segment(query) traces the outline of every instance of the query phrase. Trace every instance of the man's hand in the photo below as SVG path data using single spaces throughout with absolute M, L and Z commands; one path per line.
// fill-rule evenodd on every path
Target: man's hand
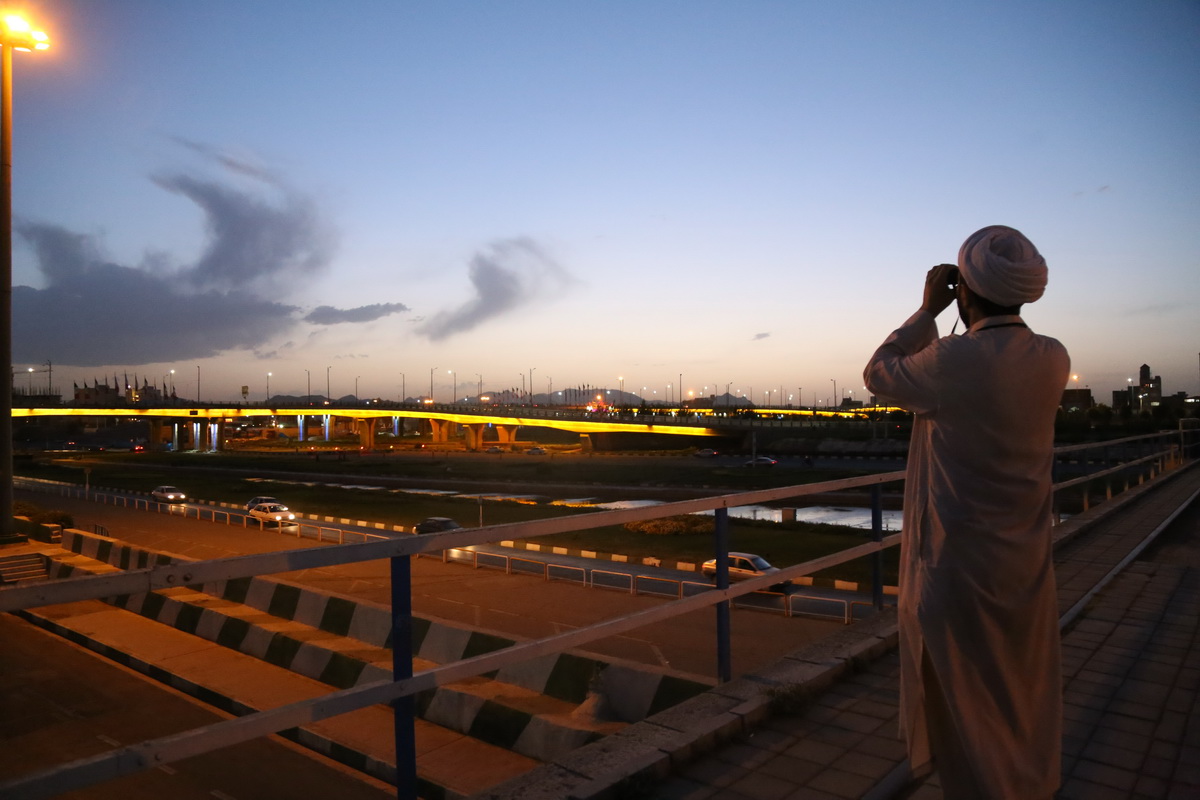
M 928 271 L 924 291 L 924 296 L 921 308 L 935 317 L 956 300 L 956 289 L 950 285 L 957 277 L 957 266 L 950 264 L 941 264 L 933 267 Z

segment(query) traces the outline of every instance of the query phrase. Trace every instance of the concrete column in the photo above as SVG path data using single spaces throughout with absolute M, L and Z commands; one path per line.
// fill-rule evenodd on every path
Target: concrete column
M 401 437 L 402 431 L 402 425 L 401 418 L 397 416 L 392 418 L 393 436 L 397 438 Z
M 486 426 L 485 422 L 463 425 L 466 437 L 466 448 L 473 451 L 482 449 L 483 445 L 483 436 Z
M 297 416 L 298 426 L 298 442 L 304 442 L 306 438 L 306 416 L 302 414 Z
M 360 446 L 365 449 L 370 450 L 375 450 L 375 427 L 373 418 L 356 419 L 355 422 L 359 439 Z
M 177 421 L 172 424 L 172 452 L 178 452 L 180 448 L 180 444 L 182 423 Z
M 218 421 L 209 423 L 209 428 L 211 444 L 210 450 L 214 452 L 222 451 L 223 447 L 224 430 L 225 424 L 223 419 Z
M 193 449 L 199 451 L 203 450 L 203 431 L 202 424 L 199 420 L 192 423 L 192 437 Z
M 498 424 L 494 426 L 498 435 L 498 442 L 501 444 L 510 444 L 514 442 L 516 431 L 518 426 L 508 425 L 500 425 Z
M 431 427 L 431 441 L 435 443 L 445 443 L 449 441 L 449 436 L 453 423 L 445 420 L 430 418 L 429 422 Z
M 332 414 L 325 414 L 323 419 L 324 433 L 324 438 L 326 442 L 329 442 L 331 438 L 332 418 Z

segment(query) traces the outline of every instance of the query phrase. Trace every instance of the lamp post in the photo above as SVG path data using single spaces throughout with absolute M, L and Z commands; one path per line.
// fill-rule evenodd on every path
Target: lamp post
M 5 16 L 0 26 L 0 295 L 0 336 L 5 337 L 0 347 L 0 436 L 0 469 L 11 476 L 13 463 L 12 412 L 12 136 L 12 50 L 42 50 L 49 47 L 48 38 L 43 32 L 32 30 L 28 22 L 16 15 Z M 12 480 L 0 480 L 0 543 L 13 539 L 13 505 Z
M 432 403 L 434 399 L 433 395 L 434 379 L 434 373 L 437 368 L 436 366 L 430 369 L 430 381 L 429 402 Z
M 200 390 L 200 378 L 201 370 L 200 365 L 197 365 L 197 380 L 196 385 L 197 389 L 196 394 L 197 395 L 196 400 L 197 404 L 200 404 L 201 393 Z
M 359 401 L 359 380 L 361 376 L 355 376 L 355 391 L 354 395 L 356 405 Z
M 271 397 L 270 390 L 270 378 L 272 375 L 271 371 L 266 374 L 266 401 L 269 406 Z
M 311 373 L 309 369 L 305 369 L 306 375 L 306 383 L 307 387 L 306 392 L 306 400 L 309 405 L 311 405 Z
M 528 404 L 532 406 L 533 405 L 532 400 L 534 390 L 533 389 L 532 373 L 537 368 L 530 367 L 529 370 L 529 391 Z
M 331 397 L 330 384 L 330 375 L 331 365 L 327 367 L 327 383 L 326 404 L 330 403 L 332 399 Z
M 482 376 L 480 373 L 476 373 L 477 381 L 477 398 L 476 402 L 477 404 L 481 402 L 482 392 Z
M 456 371 L 452 370 L 448 370 L 448 374 L 451 374 L 452 378 L 452 393 L 451 404 L 455 403 L 457 400 L 457 388 Z
M 402 380 L 401 403 L 406 402 L 406 378 L 405 373 L 401 372 L 400 375 Z
M 836 379 L 831 379 L 834 389 L 833 394 L 833 398 L 836 403 L 837 399 L 837 388 Z

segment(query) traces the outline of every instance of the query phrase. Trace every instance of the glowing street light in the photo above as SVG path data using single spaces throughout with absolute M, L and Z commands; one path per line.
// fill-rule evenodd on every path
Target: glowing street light
M 0 350 L 0 422 L 0 469 L 11 476 L 13 460 L 12 415 L 13 367 L 12 358 L 12 76 L 12 53 L 14 49 L 25 51 L 48 49 L 49 41 L 45 33 L 33 30 L 27 21 L 16 15 L 7 15 L 0 24 L 0 188 L 0 294 L 0 336 L 4 336 Z M 0 541 L 7 541 L 13 538 L 12 517 L 13 505 L 12 482 L 4 479 L 0 484 Z
M 270 388 L 269 384 L 272 373 L 269 371 L 266 375 L 266 399 L 269 405 L 271 396 L 270 392 Z

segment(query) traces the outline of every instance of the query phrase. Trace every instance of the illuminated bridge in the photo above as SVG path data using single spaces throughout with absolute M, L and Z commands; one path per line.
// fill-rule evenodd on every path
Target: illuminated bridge
M 352 419 L 362 448 L 373 449 L 380 420 L 388 420 L 397 434 L 404 419 L 420 419 L 429 423 L 433 442 L 445 442 L 461 431 L 468 449 L 477 450 L 483 446 L 485 429 L 494 428 L 499 444 L 511 444 L 519 427 L 547 427 L 585 435 L 597 451 L 646 445 L 661 436 L 682 436 L 736 443 L 758 434 L 786 435 L 787 431 L 827 424 L 832 420 L 866 419 L 866 410 L 826 411 L 803 409 L 744 409 L 728 412 L 705 410 L 671 411 L 652 409 L 647 413 L 608 410 L 594 411 L 565 407 L 525 406 L 484 406 L 468 408 L 459 405 L 387 406 L 363 405 L 279 406 L 181 406 L 104 408 L 55 406 L 13 409 L 13 418 L 62 417 L 145 419 L 151 423 L 152 441 L 162 443 L 164 427 L 172 426 L 172 440 L 177 448 L 185 438 L 197 449 L 221 449 L 225 425 L 281 417 L 295 417 L 300 442 L 305 440 L 310 418 L 321 419 L 325 440 L 329 439 L 335 418 Z

